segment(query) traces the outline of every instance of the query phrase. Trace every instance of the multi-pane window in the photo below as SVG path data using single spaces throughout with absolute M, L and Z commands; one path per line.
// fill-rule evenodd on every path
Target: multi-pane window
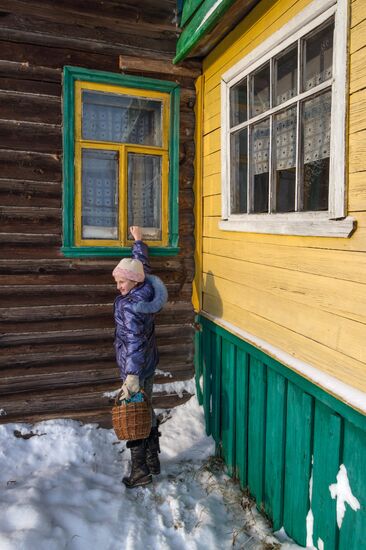
M 334 22 L 333 18 L 310 34 L 299 39 L 284 51 L 273 57 L 260 67 L 247 75 L 230 89 L 230 158 L 231 162 L 230 187 L 230 211 L 235 214 L 252 213 L 276 213 L 327 210 L 328 206 L 332 72 Z
M 130 254 L 130 247 L 133 240 L 129 230 L 130 225 L 140 225 L 143 229 L 143 239 L 151 246 L 151 255 L 174 255 L 178 253 L 179 129 L 180 90 L 178 83 L 115 73 L 102 72 L 76 67 L 65 67 L 63 77 L 63 253 L 69 257 L 100 256 L 118 257 Z
M 321 0 L 312 4 L 275 34 L 256 48 L 223 75 L 221 84 L 222 100 L 222 221 L 220 227 L 227 230 L 304 234 L 326 234 L 346 236 L 353 230 L 353 220 L 345 217 L 345 146 L 347 5 L 346 0 Z
M 145 240 L 154 244 L 166 244 L 167 236 L 167 213 L 163 198 L 167 196 L 167 183 L 168 139 L 169 95 L 162 93 L 120 88 L 85 82 L 76 82 L 76 110 L 80 113 L 76 126 L 76 212 L 76 244 L 104 245 L 114 242 L 124 246 L 132 239 L 127 228 L 133 224 L 143 227 Z

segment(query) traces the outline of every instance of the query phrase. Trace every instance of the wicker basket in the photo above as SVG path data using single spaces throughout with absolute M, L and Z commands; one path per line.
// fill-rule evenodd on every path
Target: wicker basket
M 147 438 L 150 434 L 152 417 L 151 410 L 151 405 L 144 391 L 144 402 L 134 402 L 126 403 L 124 402 L 118 403 L 118 398 L 116 399 L 115 404 L 112 409 L 112 421 L 114 430 L 118 439 L 121 440 L 134 440 Z

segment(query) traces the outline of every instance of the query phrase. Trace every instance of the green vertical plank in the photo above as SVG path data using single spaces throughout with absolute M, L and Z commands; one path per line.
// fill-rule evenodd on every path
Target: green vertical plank
M 266 400 L 266 376 L 265 365 L 257 359 L 251 356 L 249 368 L 249 400 L 248 423 L 248 486 L 251 493 L 256 499 L 258 508 L 262 508 L 263 504 L 264 466 L 265 446 L 265 422 Z
M 329 488 L 330 484 L 334 483 L 339 469 L 341 445 L 341 436 L 342 422 L 340 417 L 332 413 L 331 409 L 317 401 L 315 405 L 314 428 L 313 476 L 313 481 L 312 500 L 311 504 L 314 520 L 313 540 L 316 547 L 319 537 L 323 541 L 325 550 L 328 548 L 337 549 L 336 501 L 331 499 Z
M 248 432 L 248 375 L 249 371 L 248 367 L 249 359 L 248 354 L 241 349 L 237 347 L 236 364 L 236 381 L 235 418 L 235 429 L 236 443 L 235 447 L 236 463 L 236 474 L 239 479 L 242 488 L 247 485 L 247 456 L 248 448 L 247 444 Z
M 226 463 L 229 475 L 233 475 L 235 468 L 235 348 L 234 344 L 223 338 L 222 343 L 222 374 L 221 397 L 221 428 L 222 450 L 222 455 Z
M 345 422 L 344 429 L 343 463 L 347 471 L 347 476 L 352 493 L 358 500 L 361 508 L 355 512 L 347 503 L 345 513 L 339 535 L 339 550 L 360 550 L 366 548 L 366 432 L 358 428 L 349 422 Z M 334 479 L 333 484 L 337 481 Z
M 264 500 L 266 513 L 272 518 L 274 530 L 281 529 L 283 522 L 283 494 L 284 472 L 285 433 L 286 415 L 286 393 L 287 387 L 285 378 L 268 367 L 267 374 L 267 402 L 266 427 L 265 479 L 264 486 L 265 489 Z
M 196 393 L 199 405 L 203 405 L 203 393 L 202 389 L 203 383 L 203 376 L 202 353 L 202 334 L 201 330 L 196 330 L 194 337 L 194 343 L 195 347 L 194 358 L 195 373 Z
M 203 327 L 203 337 L 202 339 L 203 347 L 202 351 L 203 355 L 203 403 L 205 419 L 205 424 L 207 436 L 211 434 L 211 418 L 210 411 L 211 389 L 211 330 L 207 327 Z
M 312 451 L 311 447 L 312 435 L 312 397 L 290 382 L 288 385 L 287 406 L 286 437 L 285 462 L 284 518 L 284 527 L 288 535 L 295 539 L 300 544 L 306 547 L 306 519 L 309 509 L 309 485 L 311 473 L 311 467 Z
M 212 416 L 211 429 L 212 435 L 218 445 L 221 439 L 221 364 L 221 341 L 222 339 L 220 335 L 216 333 L 215 344 L 212 357 Z

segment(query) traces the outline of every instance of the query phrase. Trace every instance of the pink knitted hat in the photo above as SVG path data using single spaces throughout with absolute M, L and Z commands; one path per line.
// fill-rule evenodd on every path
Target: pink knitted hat
M 142 282 L 144 281 L 145 277 L 142 261 L 131 258 L 123 258 L 117 265 L 113 271 L 112 274 L 115 279 L 119 278 L 118 277 L 131 280 L 131 281 Z

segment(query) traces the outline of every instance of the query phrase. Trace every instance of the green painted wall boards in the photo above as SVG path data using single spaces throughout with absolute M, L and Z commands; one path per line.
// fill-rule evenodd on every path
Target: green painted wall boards
M 265 417 L 266 411 L 266 371 L 263 363 L 255 358 L 251 357 L 250 361 L 249 376 L 249 396 L 248 429 L 248 486 L 251 492 L 255 497 L 260 508 L 263 502 L 264 474 Z
M 247 485 L 247 466 L 248 412 L 248 388 L 249 366 L 249 355 L 241 349 L 237 349 L 236 363 L 235 402 L 235 409 L 236 428 L 235 432 L 236 462 L 236 474 L 243 488 Z
M 287 382 L 285 378 L 268 367 L 267 376 L 267 411 L 266 426 L 265 467 L 264 508 L 273 520 L 273 525 L 274 529 L 280 529 L 283 524 L 283 515 L 282 517 L 283 503 L 284 471 L 285 451 L 285 436 L 287 393 Z
M 217 450 L 225 460 L 230 475 L 238 477 L 242 487 L 248 487 L 250 492 L 256 499 L 258 508 L 263 509 L 272 520 L 275 529 L 283 527 L 294 540 L 305 547 L 307 540 L 306 519 L 311 505 L 314 521 L 313 542 L 318 549 L 318 538 L 324 542 L 324 550 L 360 550 L 366 547 L 366 420 L 364 416 L 259 350 L 203 317 L 198 316 L 203 331 L 198 333 L 199 345 L 197 349 L 202 365 L 196 365 L 199 374 L 204 368 L 204 404 L 206 411 L 206 421 L 216 442 Z M 331 498 L 329 486 L 334 483 L 342 462 L 346 467 L 352 492 L 360 502 L 361 510 L 353 511 L 347 503 L 342 529 L 338 529 L 336 519 L 336 501 Z M 310 503 L 309 490 L 311 473 L 313 477 L 312 499 Z

